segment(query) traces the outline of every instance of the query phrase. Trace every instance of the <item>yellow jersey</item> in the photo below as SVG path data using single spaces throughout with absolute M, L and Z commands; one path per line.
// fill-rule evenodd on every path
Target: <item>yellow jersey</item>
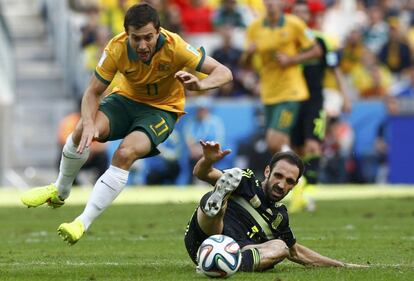
M 273 27 L 269 26 L 268 22 L 265 18 L 261 18 L 252 23 L 247 29 L 246 36 L 246 45 L 256 44 L 256 53 L 259 58 L 259 69 L 261 92 L 261 99 L 264 104 L 274 104 L 289 101 L 299 101 L 306 100 L 309 95 L 306 83 L 300 65 L 294 65 L 286 67 L 282 67 L 277 61 L 275 57 L 277 53 L 283 53 L 290 56 L 296 55 L 305 49 L 311 48 L 315 43 L 314 35 L 304 22 L 294 15 L 285 14 L 280 17 L 278 25 Z
M 112 91 L 138 102 L 147 104 L 167 111 L 174 112 L 179 116 L 184 115 L 185 93 L 184 88 L 180 82 L 174 78 L 176 72 L 186 67 L 194 70 L 199 71 L 205 59 L 205 53 L 204 48 L 196 49 L 186 42 L 178 35 L 161 28 L 159 37 L 156 46 L 156 50 L 152 58 L 148 63 L 140 61 L 136 52 L 129 44 L 127 34 L 124 32 L 114 37 L 107 45 L 95 70 L 95 76 L 108 86 L 118 71 L 119 81 Z

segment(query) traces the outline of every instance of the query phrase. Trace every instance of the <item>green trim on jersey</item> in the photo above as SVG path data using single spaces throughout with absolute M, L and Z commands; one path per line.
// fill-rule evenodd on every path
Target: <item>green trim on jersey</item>
M 285 18 L 284 14 L 282 14 L 279 19 L 277 24 L 276 27 L 280 27 L 284 26 L 285 22 Z M 267 19 L 266 17 L 263 21 L 263 26 L 270 27 L 270 24 L 268 20 Z
M 99 74 L 95 69 L 94 73 L 97 79 L 99 80 L 106 85 L 108 85 L 112 82 L 105 79 L 101 76 Z
M 196 68 L 196 71 L 200 72 L 198 71 L 200 71 L 205 59 L 206 55 L 205 49 L 202 47 L 200 47 L 200 50 L 202 54 L 202 56 Z
M 258 212 L 250 205 L 248 201 L 247 200 L 239 196 L 233 195 L 229 198 L 239 205 L 251 215 L 261 228 L 264 233 L 269 240 L 273 239 L 275 238 L 268 224 Z

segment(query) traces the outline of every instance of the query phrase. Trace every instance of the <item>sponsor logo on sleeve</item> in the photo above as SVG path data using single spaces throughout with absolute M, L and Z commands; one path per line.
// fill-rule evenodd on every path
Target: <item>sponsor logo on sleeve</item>
M 195 48 L 189 44 L 188 44 L 186 48 L 186 49 L 192 53 L 197 56 L 199 56 L 199 53 L 196 48 Z
M 98 65 L 100 68 L 103 64 L 107 56 L 106 52 L 104 50 L 103 52 L 100 59 L 98 63 Z

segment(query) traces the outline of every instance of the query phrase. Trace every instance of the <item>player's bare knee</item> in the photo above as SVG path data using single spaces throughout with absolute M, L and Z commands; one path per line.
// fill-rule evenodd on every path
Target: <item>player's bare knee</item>
M 133 162 L 139 158 L 139 156 L 137 152 L 134 148 L 126 146 L 122 146 L 122 145 L 115 151 L 113 161 L 117 163 L 122 163 L 125 165 L 132 165 Z
M 271 240 L 270 243 L 272 245 L 268 245 L 273 249 L 273 256 L 275 260 L 277 262 L 286 258 L 289 256 L 289 249 L 285 242 L 284 241 L 279 239 L 274 239 L 276 240 Z

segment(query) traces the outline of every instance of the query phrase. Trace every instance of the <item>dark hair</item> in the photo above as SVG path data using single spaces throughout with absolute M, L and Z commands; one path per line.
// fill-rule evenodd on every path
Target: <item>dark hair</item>
M 136 4 L 130 7 L 127 11 L 125 15 L 124 22 L 124 28 L 126 32 L 129 26 L 133 26 L 137 28 L 141 28 L 151 22 L 153 23 L 156 30 L 159 30 L 160 26 L 160 20 L 157 11 L 153 7 L 146 3 L 142 3 L 140 4 Z
M 276 163 L 281 160 L 285 160 L 289 163 L 298 167 L 299 171 L 299 174 L 296 180 L 300 180 L 298 179 L 303 175 L 304 171 L 304 166 L 303 162 L 299 156 L 295 153 L 292 151 L 287 151 L 285 152 L 279 152 L 274 154 L 269 163 L 270 168 L 271 172 Z

